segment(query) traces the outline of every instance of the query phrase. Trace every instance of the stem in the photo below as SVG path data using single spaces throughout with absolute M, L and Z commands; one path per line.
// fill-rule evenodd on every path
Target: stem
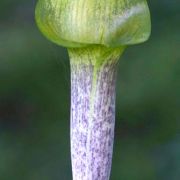
M 109 180 L 111 168 L 113 150 L 115 115 L 115 87 L 117 64 L 119 58 L 124 48 L 111 49 L 100 46 L 92 46 L 94 47 L 83 48 L 69 49 L 71 69 L 71 155 L 73 176 L 73 180 Z

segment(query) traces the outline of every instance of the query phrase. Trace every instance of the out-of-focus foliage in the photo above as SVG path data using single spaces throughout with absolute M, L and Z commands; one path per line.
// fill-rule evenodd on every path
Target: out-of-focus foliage
M 0 180 L 66 180 L 71 179 L 69 135 L 70 78 L 69 62 L 66 50 L 51 43 L 43 37 L 37 28 L 34 22 L 34 13 L 35 1 L 23 0 L 1 0 L 0 3 Z M 117 102 L 116 131 L 114 153 L 112 172 L 112 180 L 179 180 L 180 176 L 180 72 L 180 0 L 150 0 L 149 3 L 152 16 L 152 34 L 150 39 L 147 43 L 128 48 L 119 63 L 119 67 L 117 91 Z

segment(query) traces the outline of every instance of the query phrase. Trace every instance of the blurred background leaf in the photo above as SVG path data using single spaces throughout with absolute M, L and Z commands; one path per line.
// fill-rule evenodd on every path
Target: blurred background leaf
M 34 21 L 34 14 L 35 0 L 1 0 L 0 3 L 0 179 L 5 180 L 59 180 L 57 179 L 66 180 L 71 179 L 70 150 L 69 139 L 69 117 L 70 95 L 70 74 L 68 56 L 66 50 L 53 44 L 44 38 L 38 30 Z M 150 40 L 145 44 L 129 47 L 126 51 L 119 63 L 119 68 L 117 88 L 117 106 L 115 143 L 112 174 L 111 180 L 179 180 L 180 176 L 180 70 L 180 0 L 149 0 L 149 4 L 152 16 L 152 34 Z

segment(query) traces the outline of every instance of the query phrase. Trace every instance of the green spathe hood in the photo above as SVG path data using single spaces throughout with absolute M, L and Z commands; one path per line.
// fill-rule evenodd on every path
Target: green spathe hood
M 109 47 L 117 47 L 134 44 L 140 43 L 145 41 L 149 38 L 151 26 L 150 19 L 150 15 L 148 7 L 146 0 L 39 0 L 36 7 L 36 21 L 40 29 L 45 36 L 49 39 L 57 44 L 67 47 L 84 47 L 90 45 L 103 45 Z

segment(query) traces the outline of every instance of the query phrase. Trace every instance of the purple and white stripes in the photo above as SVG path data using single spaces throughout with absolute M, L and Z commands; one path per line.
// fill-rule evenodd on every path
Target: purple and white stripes
M 109 180 L 111 168 L 113 149 L 114 134 L 115 118 L 115 87 L 117 64 L 117 60 L 118 58 L 111 60 L 104 61 L 104 63 L 98 67 L 92 63 L 91 57 L 89 57 L 89 62 L 87 57 L 86 63 L 77 63 L 76 59 L 71 59 L 71 137 L 71 155 L 73 176 L 73 180 Z

